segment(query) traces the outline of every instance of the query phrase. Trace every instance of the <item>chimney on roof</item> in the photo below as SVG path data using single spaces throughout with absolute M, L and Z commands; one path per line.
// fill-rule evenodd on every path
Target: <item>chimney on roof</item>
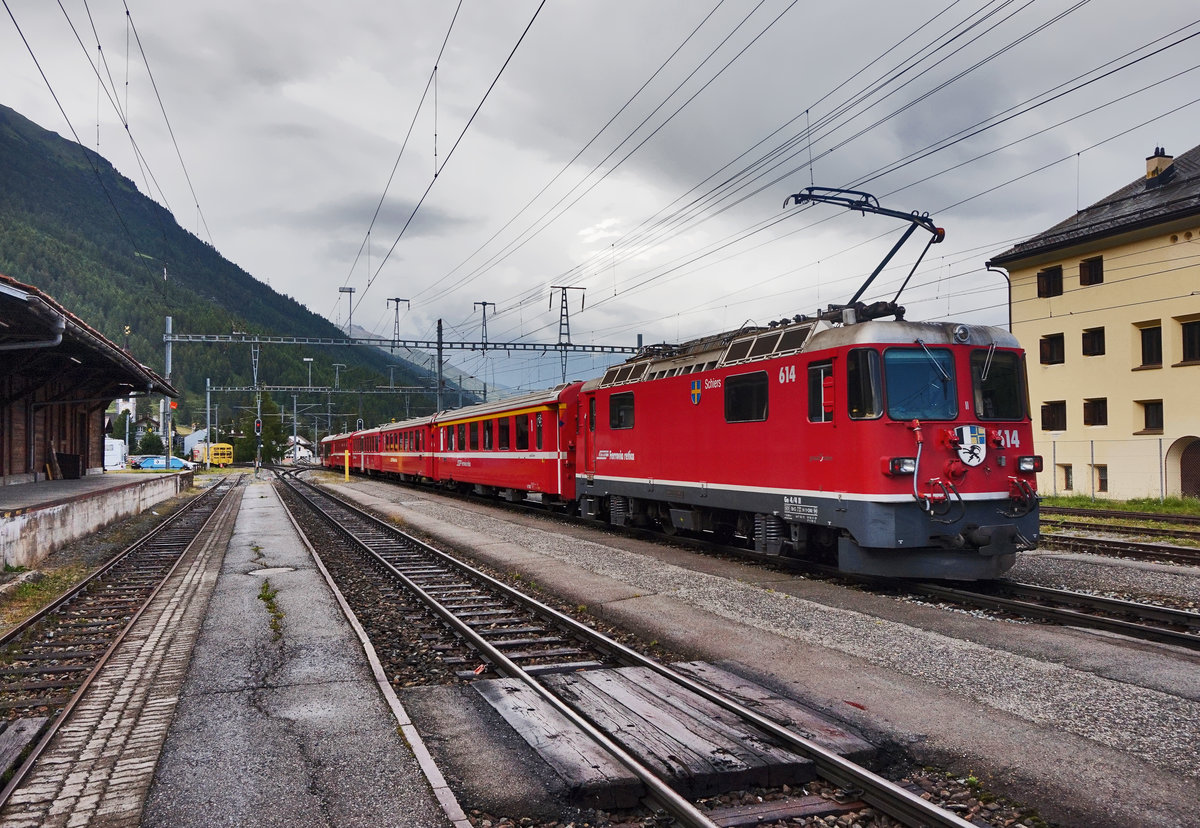
M 1146 159 L 1147 165 L 1147 171 L 1146 176 L 1147 180 L 1154 179 L 1170 167 L 1173 161 L 1173 156 L 1167 155 L 1163 147 L 1155 147 L 1155 154 Z

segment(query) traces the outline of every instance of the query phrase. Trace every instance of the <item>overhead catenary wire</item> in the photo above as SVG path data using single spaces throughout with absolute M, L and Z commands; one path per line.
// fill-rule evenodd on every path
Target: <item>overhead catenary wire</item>
M 531 29 L 537 18 L 546 4 L 546 0 L 542 0 L 529 22 L 501 67 L 446 155 L 442 163 L 443 170 L 469 130 L 472 124 Z M 429 183 L 390 247 L 375 271 L 370 277 L 358 301 L 360 303 L 380 273 L 414 219 L 438 179 L 434 177 Z

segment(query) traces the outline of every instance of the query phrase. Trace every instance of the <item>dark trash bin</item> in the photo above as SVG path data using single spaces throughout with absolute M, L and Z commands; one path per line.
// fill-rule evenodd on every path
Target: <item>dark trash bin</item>
M 63 479 L 80 479 L 81 475 L 82 459 L 81 455 L 77 454 L 56 453 L 56 460 Z

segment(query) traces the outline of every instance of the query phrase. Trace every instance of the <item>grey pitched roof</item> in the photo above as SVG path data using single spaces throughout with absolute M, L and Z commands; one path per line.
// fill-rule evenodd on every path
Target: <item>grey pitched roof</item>
M 996 256 L 988 263 L 1003 266 L 1039 254 L 1194 215 L 1200 216 L 1200 145 L 1175 158 L 1170 166 L 1153 179 L 1139 178 L 1060 223 Z
M 0 377 L 22 372 L 31 376 L 68 378 L 81 395 L 124 397 L 134 392 L 160 393 L 177 398 L 180 393 L 166 380 L 37 288 L 0 273 L 0 361 Z

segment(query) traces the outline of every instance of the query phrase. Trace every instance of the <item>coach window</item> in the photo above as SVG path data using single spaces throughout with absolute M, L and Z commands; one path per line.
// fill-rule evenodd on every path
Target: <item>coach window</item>
M 882 415 L 882 380 L 879 353 L 872 349 L 856 349 L 849 352 L 847 362 L 847 412 L 852 419 L 873 419 Z
M 521 451 L 527 451 L 529 448 L 529 414 L 518 414 L 515 419 L 515 426 L 516 450 Z
M 478 451 L 480 446 L 479 433 L 479 421 L 470 422 L 468 427 L 469 433 L 469 448 L 473 451 Z
M 542 412 L 537 412 L 535 419 L 535 427 L 534 431 L 535 435 L 535 450 L 542 450 L 543 446 L 543 436 L 544 416 Z
M 768 412 L 768 377 L 765 371 L 728 377 L 724 384 L 724 410 L 726 423 L 741 422 L 766 421 Z
M 487 420 L 482 423 L 483 435 L 483 449 L 492 451 L 494 443 L 493 436 L 495 420 Z
M 884 368 L 888 415 L 899 420 L 921 419 L 938 420 L 955 418 L 957 414 L 957 395 L 954 377 L 955 368 L 952 354 L 944 348 L 928 348 L 922 344 L 920 348 L 888 348 L 884 354 Z
M 826 380 L 832 377 L 832 361 L 825 361 L 810 364 L 808 368 L 808 419 L 812 422 L 831 422 L 833 418 L 832 407 L 826 405 L 826 394 L 831 391 Z
M 466 423 L 461 423 L 457 425 L 457 449 L 460 451 L 467 451 Z
M 1024 418 L 1026 400 L 1022 378 L 1022 361 L 1019 355 L 1010 351 L 997 351 L 993 348 L 973 350 L 970 362 L 976 415 L 981 419 L 1018 420 Z
M 500 450 L 508 450 L 510 447 L 510 418 L 503 417 L 498 420 L 497 448 Z
M 632 429 L 634 425 L 634 394 L 630 392 L 611 395 L 609 402 L 609 411 L 610 429 Z

